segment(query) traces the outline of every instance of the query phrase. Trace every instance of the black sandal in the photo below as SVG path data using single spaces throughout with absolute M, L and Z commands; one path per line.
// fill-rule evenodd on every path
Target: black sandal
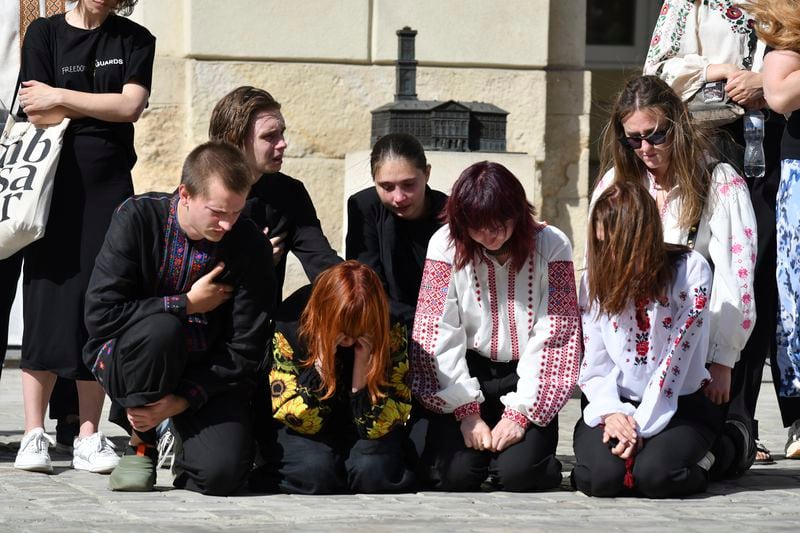
M 772 456 L 770 450 L 759 440 L 755 440 L 756 448 L 756 456 L 754 464 L 762 465 L 766 465 L 775 464 L 775 461 Z M 759 458 L 759 454 L 762 454 L 762 458 Z

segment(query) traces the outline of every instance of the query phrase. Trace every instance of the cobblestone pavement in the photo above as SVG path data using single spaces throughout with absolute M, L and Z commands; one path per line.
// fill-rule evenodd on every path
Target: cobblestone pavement
M 31 531 L 85 532 L 90 531 L 328 531 L 491 531 L 570 531 L 585 527 L 602 530 L 630 531 L 634 530 L 709 531 L 797 531 L 800 520 L 800 461 L 784 460 L 782 455 L 785 438 L 771 385 L 765 382 L 758 410 L 763 441 L 776 454 L 777 464 L 755 467 L 739 480 L 713 484 L 707 494 L 683 500 L 592 499 L 570 490 L 566 478 L 560 490 L 537 494 L 489 493 L 443 493 L 427 492 L 403 495 L 369 495 L 313 497 L 280 495 L 244 495 L 232 497 L 207 497 L 184 491 L 172 490 L 169 470 L 160 470 L 157 493 L 117 493 L 107 490 L 107 476 L 71 470 L 68 456 L 54 453 L 55 475 L 46 475 L 18 471 L 13 468 L 14 453 L 21 439 L 23 422 L 20 371 L 6 368 L 0 384 L 0 532 Z M 571 400 L 561 415 L 559 454 L 568 472 L 572 464 L 571 428 L 579 413 L 578 400 Z M 105 421 L 101 429 L 121 444 L 123 432 Z M 48 420 L 48 430 L 54 435 L 54 426 Z

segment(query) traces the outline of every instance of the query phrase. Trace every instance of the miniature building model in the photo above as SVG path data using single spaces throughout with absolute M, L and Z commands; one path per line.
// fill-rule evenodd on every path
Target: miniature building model
M 491 104 L 479 102 L 439 101 L 418 100 L 416 93 L 416 66 L 414 41 L 417 31 L 406 27 L 398 31 L 398 53 L 395 101 L 372 110 L 372 123 L 371 146 L 383 135 L 391 133 L 407 133 L 415 136 L 426 150 L 461 151 L 506 151 L 506 122 L 507 112 Z

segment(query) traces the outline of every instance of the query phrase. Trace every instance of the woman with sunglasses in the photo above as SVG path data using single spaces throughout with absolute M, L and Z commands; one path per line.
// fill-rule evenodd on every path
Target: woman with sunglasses
M 690 246 L 703 255 L 714 268 L 713 287 L 708 307 L 711 331 L 706 359 L 712 379 L 703 392 L 717 405 L 730 402 L 731 371 L 747 341 L 755 321 L 753 274 L 756 251 L 756 222 L 746 183 L 731 165 L 710 159 L 708 140 L 692 123 L 685 104 L 665 82 L 653 75 L 632 78 L 625 86 L 616 101 L 603 140 L 602 167 L 605 171 L 593 194 L 593 203 L 606 188 L 615 182 L 637 181 L 645 185 L 656 201 L 664 229 L 665 242 Z M 721 461 L 714 470 L 725 472 L 734 458 L 749 453 L 749 436 L 741 426 L 732 422 L 725 429 L 733 438 L 725 444 L 726 461 Z
M 757 35 L 752 2 L 689 0 L 664 0 L 654 31 L 644 67 L 644 73 L 659 76 L 687 103 L 715 93 L 730 97 L 730 102 L 746 110 L 760 110 L 764 115 L 763 130 L 764 176 L 746 178 L 754 211 L 756 215 L 758 248 L 753 282 L 758 319 L 743 350 L 732 379 L 730 417 L 745 421 L 754 439 L 758 439 L 758 427 L 755 414 L 765 360 L 769 356 L 775 368 L 776 342 L 775 338 L 778 297 L 776 277 L 776 196 L 780 179 L 780 151 L 781 137 L 786 123 L 783 114 L 768 109 L 764 99 L 763 63 L 765 59 L 763 35 Z M 744 168 L 744 115 L 709 131 L 711 141 L 720 156 L 740 170 Z M 767 464 L 773 462 L 768 449 L 761 442 L 753 441 L 758 448 L 756 463 Z M 739 467 L 743 471 L 751 464 L 749 459 Z M 707 115 L 705 124 L 713 127 L 713 122 Z M 702 121 L 702 112 L 694 117 Z M 789 5 L 779 0 L 776 5 Z M 796 9 L 796 3 L 789 9 Z

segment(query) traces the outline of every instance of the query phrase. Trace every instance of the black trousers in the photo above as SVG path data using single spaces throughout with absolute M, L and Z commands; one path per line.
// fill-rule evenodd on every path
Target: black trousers
M 10 257 L 0 261 L 0 377 L 2 374 L 2 370 L 8 347 L 8 334 L 10 313 L 16 293 L 17 283 L 21 270 L 23 254 L 19 252 Z
M 432 459 L 433 488 L 449 491 L 477 491 L 490 474 L 496 486 L 502 490 L 518 492 L 544 490 L 556 487 L 561 483 L 561 464 L 555 457 L 558 435 L 558 421 L 556 417 L 548 426 L 542 427 L 530 423 L 521 441 L 498 453 L 474 450 L 465 446 L 459 423 L 451 414 L 443 415 L 428 414 L 428 433 L 426 441 L 433 449 L 422 453 Z M 484 398 L 481 408 L 481 416 L 491 429 L 501 418 L 504 407 L 499 397 L 516 389 L 518 379 L 516 362 L 494 362 L 472 351 L 467 351 L 467 362 L 472 376 L 478 379 Z
M 320 435 L 304 435 L 278 423 L 273 434 L 275 441 L 267 444 L 260 442 L 265 464 L 254 473 L 250 486 L 252 490 L 298 494 L 380 493 L 413 492 L 416 488 L 416 477 L 407 465 L 407 460 L 409 444 L 403 428 L 397 428 L 380 439 L 360 439 L 352 428 L 326 428 Z
M 776 328 L 778 305 L 776 270 L 776 198 L 780 177 L 780 142 L 786 122 L 780 114 L 771 113 L 765 124 L 764 150 L 765 154 L 765 176 L 761 178 L 746 178 L 757 222 L 758 247 L 754 275 L 754 291 L 757 319 L 750 337 L 732 374 L 731 396 L 729 417 L 737 419 L 751 426 L 751 433 L 758 439 L 758 428 L 754 417 L 762 380 L 763 368 L 766 358 L 770 358 L 773 374 L 779 370 L 776 361 Z M 783 398 L 778 395 L 778 402 L 784 426 L 788 426 L 800 417 L 800 398 Z M 729 129 L 729 133 L 737 144 L 744 145 L 741 127 Z M 774 375 L 773 381 L 776 385 L 780 381 Z
M 176 457 L 176 469 L 175 487 L 212 495 L 228 495 L 238 490 L 245 482 L 252 466 L 253 454 L 251 395 L 249 388 L 238 386 L 212 397 L 196 411 L 185 411 L 172 419 L 183 447 Z M 186 369 L 197 355 L 187 353 L 180 319 L 167 313 L 146 317 L 130 328 L 117 339 L 110 359 L 94 366 L 95 376 L 118 407 L 112 415 L 112 420 L 130 430 L 124 417 L 124 408 L 137 407 L 156 401 L 175 391 Z
M 643 449 L 635 455 L 632 469 L 633 479 L 632 492 L 625 487 L 626 461 L 612 454 L 608 445 L 602 442 L 603 426 L 589 427 L 581 417 L 575 425 L 573 441 L 576 463 L 571 475 L 572 484 L 578 490 L 590 496 L 613 497 L 627 493 L 636 494 L 650 498 L 664 498 L 681 497 L 705 491 L 709 480 L 709 472 L 697 465 L 710 449 L 722 429 L 724 407 L 715 406 L 700 390 L 694 394 L 680 397 L 677 411 L 668 424 L 660 433 L 646 440 Z M 581 404 L 586 405 L 587 401 L 583 396 Z

